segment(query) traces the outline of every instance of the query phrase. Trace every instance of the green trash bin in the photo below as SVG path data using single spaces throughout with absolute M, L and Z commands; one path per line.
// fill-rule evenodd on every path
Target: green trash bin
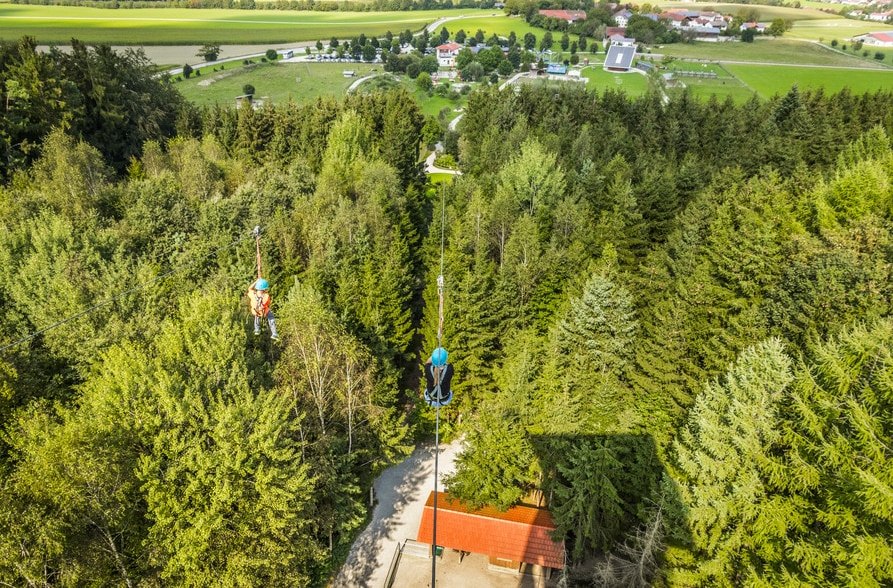
M 434 555 L 437 557 L 442 557 L 444 548 L 441 546 L 434 546 Z

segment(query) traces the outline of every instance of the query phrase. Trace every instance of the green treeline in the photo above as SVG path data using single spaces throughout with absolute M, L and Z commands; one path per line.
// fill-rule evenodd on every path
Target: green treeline
M 457 133 L 443 139 L 465 173 L 449 185 L 428 186 L 417 163 L 424 119 L 408 93 L 391 92 L 309 104 L 198 110 L 189 107 L 140 61 L 100 49 L 40 56 L 26 43 L 0 46 L 0 98 L 16 115 L 1 118 L 6 163 L 0 208 L 0 348 L 49 329 L 0 353 L 0 582 L 15 585 L 141 585 L 309 586 L 325 584 L 368 515 L 368 490 L 375 476 L 431 430 L 433 414 L 419 402 L 419 364 L 435 343 L 442 212 L 445 225 L 446 343 L 455 370 L 453 403 L 441 412 L 443 431 L 467 442 L 448 489 L 474 503 L 507 507 L 524 499 L 548 503 L 567 543 L 573 583 L 604 586 L 885 585 L 893 581 L 893 264 L 893 94 L 800 93 L 744 104 L 674 100 L 541 87 L 473 92 Z M 282 341 L 253 337 L 244 292 L 255 273 L 253 226 L 263 226 L 262 254 Z M 168 99 L 124 105 L 130 87 L 149 87 Z
M 524 499 L 540 499 L 550 504 L 573 561 L 594 563 L 570 574 L 580 585 L 633 586 L 651 582 L 666 586 L 821 585 L 883 586 L 893 581 L 893 297 L 893 158 L 889 93 L 862 96 L 802 94 L 795 90 L 771 102 L 699 103 L 683 98 L 663 106 L 655 95 L 632 101 L 612 92 L 594 99 L 585 92 L 522 88 L 519 92 L 472 93 L 455 150 L 466 173 L 447 189 L 447 340 L 456 370 L 454 404 L 445 410 L 469 441 L 449 490 L 472 502 L 508 506 Z
M 158 8 L 271 10 L 335 11 L 365 12 L 386 11 L 443 10 L 465 8 L 477 8 L 486 9 L 494 7 L 495 0 L 373 0 L 369 1 L 335 0 L 277 0 L 273 2 L 249 0 L 11 0 L 10 4 L 72 6 L 109 9 Z

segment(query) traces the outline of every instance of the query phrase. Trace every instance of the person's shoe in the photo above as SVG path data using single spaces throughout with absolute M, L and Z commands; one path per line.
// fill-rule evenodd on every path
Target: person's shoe
M 276 341 L 276 342 L 280 341 L 278 334 L 276 335 L 272 335 L 271 338 L 272 341 Z
M 255 336 L 259 336 L 260 334 L 260 330 L 255 330 L 254 333 Z

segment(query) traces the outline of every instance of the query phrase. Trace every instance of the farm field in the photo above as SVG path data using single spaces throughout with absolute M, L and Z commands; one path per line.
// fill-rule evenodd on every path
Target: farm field
M 654 53 L 677 57 L 715 61 L 737 61 L 775 63 L 782 63 L 794 65 L 812 65 L 884 69 L 883 65 L 859 59 L 833 51 L 819 44 L 793 40 L 779 39 L 759 39 L 753 43 L 730 42 L 722 43 L 697 42 L 666 45 L 654 48 Z
M 893 27 L 882 23 L 842 18 L 830 18 L 819 20 L 799 21 L 794 23 L 792 28 L 785 33 L 785 37 L 812 40 L 823 40 L 827 42 L 832 39 L 847 40 L 854 36 L 871 32 L 888 31 L 893 31 Z
M 539 42 L 546 31 L 529 25 L 523 18 L 517 16 L 509 17 L 499 14 L 486 14 L 476 15 L 472 14 L 444 24 L 451 34 L 461 29 L 472 35 L 479 29 L 483 30 L 488 38 L 493 33 L 506 38 L 513 30 L 520 42 L 526 33 L 533 33 Z M 553 37 L 556 42 L 561 38 L 562 32 L 552 31 Z M 570 35 L 571 40 L 576 40 L 578 35 Z
M 24 35 L 35 37 L 40 44 L 68 44 L 73 37 L 89 43 L 103 43 L 121 45 L 166 45 L 214 43 L 238 44 L 280 43 L 356 36 L 360 34 L 383 34 L 389 30 L 395 33 L 405 29 L 418 30 L 442 17 L 482 13 L 476 9 L 397 12 L 361 12 L 259 11 L 215 9 L 118 9 L 114 10 L 80 7 L 16 5 L 0 3 L 0 39 L 17 39 Z
M 844 72 L 817 68 L 803 68 L 783 66 L 768 66 L 733 64 L 726 64 L 726 69 L 736 77 L 763 97 L 768 98 L 776 94 L 785 94 L 795 82 L 800 89 L 813 89 L 824 88 L 827 93 L 837 92 L 846 88 L 857 94 L 893 88 L 893 70 L 876 71 L 872 70 L 849 70 Z
M 240 62 L 232 62 L 222 71 L 213 71 L 209 68 L 203 68 L 201 76 L 182 80 L 174 85 L 186 98 L 197 105 L 232 105 L 236 96 L 243 94 L 243 85 L 250 84 L 256 88 L 255 96 L 276 103 L 292 100 L 296 102 L 308 102 L 324 96 L 331 96 L 339 99 L 344 96 L 348 87 L 359 77 L 380 69 L 380 66 L 360 63 L 260 63 L 247 68 Z M 345 78 L 342 73 L 345 69 L 356 71 L 356 78 Z

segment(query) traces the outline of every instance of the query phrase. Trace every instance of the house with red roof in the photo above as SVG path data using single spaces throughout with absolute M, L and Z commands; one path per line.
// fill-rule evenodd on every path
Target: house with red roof
M 524 505 L 513 506 L 504 512 L 492 507 L 474 509 L 462 501 L 452 497 L 448 493 L 437 492 L 437 546 L 468 553 L 487 555 L 491 566 L 520 571 L 528 564 L 546 569 L 562 569 L 565 565 L 565 542 L 554 540 L 552 536 L 556 528 L 553 517 L 547 509 Z M 418 542 L 432 545 L 434 492 L 431 492 L 425 505 L 417 537 Z
M 436 47 L 436 55 L 440 66 L 445 67 L 453 67 L 455 64 L 455 59 L 461 49 L 464 46 L 454 42 L 449 42 Z
M 549 18 L 564 20 L 569 24 L 580 21 L 586 20 L 586 12 L 581 10 L 567 10 L 545 9 L 538 10 L 539 15 Z
M 893 47 L 893 32 L 873 32 L 853 37 L 853 41 L 862 41 L 864 45 L 868 45 L 878 47 Z

